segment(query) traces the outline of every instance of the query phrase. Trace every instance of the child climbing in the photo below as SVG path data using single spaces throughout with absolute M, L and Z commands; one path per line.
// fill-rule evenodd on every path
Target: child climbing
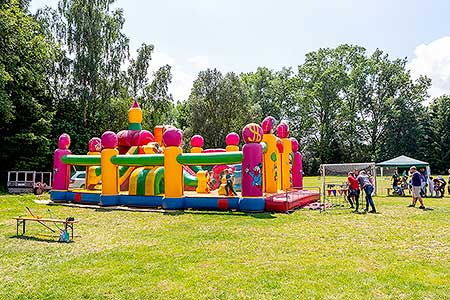
M 235 196 L 237 195 L 235 191 L 234 190 L 234 176 L 232 172 L 232 169 L 228 168 L 230 169 L 226 169 L 226 172 L 225 179 L 226 177 L 225 193 L 228 196 L 233 195 L 231 196 Z

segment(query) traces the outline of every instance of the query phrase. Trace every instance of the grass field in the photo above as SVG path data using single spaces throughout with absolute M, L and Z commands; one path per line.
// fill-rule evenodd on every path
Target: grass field
M 257 214 L 206 212 L 189 211 L 177 214 L 96 210 L 92 209 L 48 206 L 34 203 L 35 196 L 0 196 L 0 299 L 450 299 L 450 198 L 438 199 L 426 199 L 426 205 L 434 209 L 429 211 L 406 207 L 410 198 L 376 197 L 375 201 L 380 214 L 374 215 L 351 214 L 349 209 L 330 210 L 326 213 L 301 209 L 292 214 Z M 58 217 L 74 216 L 82 221 L 75 230 L 80 236 L 67 245 L 55 242 L 56 238 L 41 235 L 47 230 L 38 224 L 30 224 L 27 229 L 29 238 L 14 238 L 16 227 L 12 217 L 26 214 L 25 205 L 36 213 L 46 217 L 48 208 Z M 306 185 L 317 185 L 316 178 L 306 178 Z

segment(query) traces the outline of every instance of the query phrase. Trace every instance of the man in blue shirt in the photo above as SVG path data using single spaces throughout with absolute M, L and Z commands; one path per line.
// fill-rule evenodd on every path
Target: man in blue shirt
M 374 202 L 372 198 L 372 195 L 374 188 L 371 181 L 370 177 L 368 176 L 364 170 L 360 171 L 358 177 L 357 175 L 357 179 L 361 188 L 365 191 L 366 197 L 366 210 L 367 212 L 370 204 L 371 207 L 371 211 L 370 209 L 369 213 L 377 213 L 375 207 Z
M 410 172 L 412 175 L 411 183 L 412 187 L 412 195 L 413 201 L 412 199 L 412 204 L 409 205 L 409 207 L 415 207 L 417 200 L 420 202 L 420 209 L 425 209 L 425 208 L 421 195 L 420 195 L 422 183 L 421 175 L 417 170 L 415 166 L 410 167 Z

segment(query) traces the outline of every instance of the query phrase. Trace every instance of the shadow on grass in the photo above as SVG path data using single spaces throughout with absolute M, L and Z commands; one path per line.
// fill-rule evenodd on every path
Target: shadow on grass
M 116 208 L 108 207 L 86 207 L 93 209 L 97 212 L 105 213 L 118 212 L 135 212 L 140 213 L 144 212 L 161 213 L 164 215 L 173 216 L 177 216 L 186 214 L 199 215 L 210 215 L 233 216 L 249 216 L 260 219 L 273 219 L 277 218 L 272 212 L 250 213 L 241 212 L 237 211 L 225 211 L 203 210 L 175 210 L 171 211 L 158 208 L 129 207 L 114 207 Z
M 273 219 L 278 218 L 273 213 L 267 212 L 262 212 L 260 213 L 248 213 L 244 214 L 258 219 Z
M 16 235 L 9 237 L 12 239 L 26 240 L 39 242 L 54 243 L 63 243 L 58 241 L 58 237 L 46 237 L 46 238 L 30 236 L 20 235 Z M 73 241 L 71 240 L 67 243 L 72 243 Z
M 119 209 L 115 209 L 107 207 L 104 208 L 102 207 L 92 209 L 96 212 L 103 213 L 108 213 L 127 212 L 141 212 L 143 211 L 131 210 L 127 210 L 129 211 Z
M 85 207 L 79 206 L 70 206 L 68 207 L 86 208 L 96 210 L 94 211 L 104 213 L 119 212 L 117 211 L 126 212 L 136 212 L 140 213 L 145 212 L 158 213 L 162 213 L 163 215 L 176 216 L 185 214 L 210 215 L 233 216 L 249 216 L 260 219 L 273 219 L 277 218 L 272 212 L 250 213 L 241 212 L 237 211 L 225 211 L 203 210 L 175 210 L 171 211 L 160 208 L 142 207 L 124 206 L 112 207 L 106 207 L 92 206 L 86 205 Z
M 110 208 L 104 207 L 99 207 L 95 208 L 96 213 L 97 212 L 104 212 L 102 213 L 109 212 L 132 212 L 141 213 L 145 212 L 158 213 L 165 213 L 165 210 L 161 209 L 162 208 L 138 207 L 131 207 L 133 206 L 128 207 L 122 206 L 124 207 Z

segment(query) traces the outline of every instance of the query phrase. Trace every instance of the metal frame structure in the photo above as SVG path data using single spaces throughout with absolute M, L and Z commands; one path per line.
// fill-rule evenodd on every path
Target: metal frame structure
M 327 191 L 326 186 L 327 182 L 326 181 L 326 168 L 329 167 L 348 166 L 352 166 L 352 168 L 358 169 L 358 167 L 361 167 L 361 169 L 367 169 L 369 166 L 374 180 L 374 195 L 378 194 L 377 193 L 377 182 L 376 163 L 374 162 L 368 162 L 366 163 L 350 163 L 328 164 L 322 164 L 320 165 L 321 187 L 322 194 L 321 195 L 321 203 L 323 208 L 322 211 L 324 211 L 328 204 L 326 192 Z

